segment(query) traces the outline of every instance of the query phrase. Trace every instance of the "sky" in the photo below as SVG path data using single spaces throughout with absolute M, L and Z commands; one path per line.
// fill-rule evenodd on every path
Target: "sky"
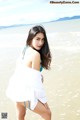
M 0 26 L 8 26 L 18 24 L 31 24 L 36 23 L 47 22 L 51 21 L 56 20 L 59 18 L 67 17 L 71 17 L 76 15 L 80 15 L 80 0 L 76 0 L 74 1 L 79 1 L 79 4 L 52 4 L 51 5 L 50 0 L 28 0 L 30 1 L 26 0 L 0 0 Z M 69 1 L 71 0 L 67 0 L 65 1 Z M 55 3 L 56 0 L 55 0 L 54 0 Z M 58 1 L 60 0 L 57 0 Z

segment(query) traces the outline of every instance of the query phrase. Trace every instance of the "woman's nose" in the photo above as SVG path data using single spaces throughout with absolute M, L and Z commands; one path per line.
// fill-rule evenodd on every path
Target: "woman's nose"
M 41 39 L 39 42 L 39 45 L 43 45 L 43 41 Z

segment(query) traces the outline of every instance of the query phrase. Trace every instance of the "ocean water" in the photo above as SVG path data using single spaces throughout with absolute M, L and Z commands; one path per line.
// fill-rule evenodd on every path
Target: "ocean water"
M 54 33 L 47 33 L 52 56 L 51 70 L 43 70 L 42 74 L 44 75 L 44 86 L 45 88 L 48 101 L 48 103 L 52 112 L 52 120 L 80 120 L 80 32 L 59 32 Z M 16 61 L 23 48 L 25 44 L 26 36 L 26 34 L 22 34 L 12 33 L 10 29 L 10 31 L 7 30 L 4 35 L 4 31 L 3 34 L 0 34 L 0 96 L 1 94 L 0 101 L 0 113 L 4 113 L 7 112 L 8 116 L 8 120 L 12 120 L 16 119 L 16 110 L 15 105 L 12 101 L 7 98 L 5 93 L 7 88 L 8 84 L 10 78 L 14 72 L 16 65 Z M 26 115 L 27 119 L 28 120 L 32 119 L 35 120 L 40 119 L 40 117 L 34 113 L 28 110 L 27 111 Z M 7 35 L 6 33 L 7 31 Z
M 31 22 L 31 23 L 23 21 L 25 22 L 21 23 L 18 23 L 14 24 L 14 21 L 12 24 L 8 24 L 4 25 L 5 24 L 1 25 L 0 24 L 0 29 L 10 28 L 21 27 L 25 27 L 26 25 L 26 27 L 36 24 L 44 24 L 52 22 L 63 21 L 76 20 L 80 20 L 80 15 L 74 15 L 76 16 L 67 17 L 69 16 L 65 17 L 61 17 L 54 19 L 56 18 L 53 19 L 42 21 Z

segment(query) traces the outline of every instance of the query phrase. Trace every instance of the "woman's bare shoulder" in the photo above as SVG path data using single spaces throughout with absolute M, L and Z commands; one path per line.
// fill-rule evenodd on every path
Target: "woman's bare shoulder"
M 40 59 L 40 53 L 37 51 L 33 49 L 32 52 L 33 50 L 32 55 L 32 57 L 36 59 Z
M 33 49 L 32 52 L 31 60 L 32 62 L 32 68 L 37 69 L 35 70 L 40 70 L 40 53 L 37 51 Z

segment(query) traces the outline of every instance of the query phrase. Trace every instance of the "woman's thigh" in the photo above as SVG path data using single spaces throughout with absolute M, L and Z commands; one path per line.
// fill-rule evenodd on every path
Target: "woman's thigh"
M 23 117 L 26 113 L 26 110 L 24 106 L 24 103 L 22 102 L 16 102 L 16 109 L 17 115 L 23 115 Z
M 47 103 L 44 104 L 39 101 L 38 102 L 34 110 L 32 111 L 42 116 L 44 114 L 51 114 L 50 108 L 49 107 Z

